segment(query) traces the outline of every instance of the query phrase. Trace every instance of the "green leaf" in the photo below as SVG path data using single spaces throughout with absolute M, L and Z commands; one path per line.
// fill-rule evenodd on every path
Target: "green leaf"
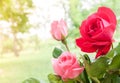
M 90 82 L 89 78 L 85 69 L 84 69 L 83 73 L 80 74 L 80 76 L 81 80 L 85 83 L 90 83 Z
M 91 61 L 88 55 L 86 54 L 83 55 L 83 56 L 88 63 L 91 64 Z
M 112 58 L 113 58 L 115 51 L 115 49 L 113 49 L 105 55 L 107 56 L 105 57 Z
M 62 83 L 78 83 L 78 82 L 71 79 L 72 80 L 68 80 Z
M 92 77 L 102 78 L 104 74 L 105 73 L 108 66 L 108 60 L 110 60 L 106 57 L 102 57 L 98 58 L 95 62 L 91 63 L 89 67 L 85 70 L 87 70 L 87 74 L 88 72 L 91 78 Z
M 114 57 L 110 65 L 109 64 L 109 69 L 120 69 L 120 54 L 118 54 L 115 56 Z
M 111 62 L 109 66 L 109 69 L 120 69 L 120 42 L 119 45 L 115 48 L 114 53 L 114 57 L 113 57 Z
M 63 83 L 63 82 L 59 76 L 53 74 L 49 74 L 48 77 L 50 83 Z
M 62 50 L 56 47 L 55 47 L 53 51 L 53 53 L 52 53 L 54 58 L 58 58 L 60 56 L 62 52 Z
M 101 83 L 120 83 L 120 77 L 118 75 L 112 74 L 106 74 L 103 80 L 101 80 Z
M 120 42 L 117 47 L 116 46 L 115 51 L 118 53 L 116 54 L 120 54 Z
M 116 55 L 120 54 L 120 42 L 117 47 L 113 49 L 105 55 L 107 56 L 105 57 L 112 58 Z
M 34 78 L 30 78 L 25 80 L 21 83 L 40 83 L 40 81 Z

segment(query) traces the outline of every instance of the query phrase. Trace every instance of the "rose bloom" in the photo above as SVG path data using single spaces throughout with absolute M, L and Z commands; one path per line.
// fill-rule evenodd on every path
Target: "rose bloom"
M 100 56 L 104 55 L 109 51 L 113 41 L 114 41 L 113 38 L 113 34 L 116 28 L 116 17 L 112 10 L 110 8 L 104 7 L 100 7 L 96 13 L 94 13 L 87 18 L 87 19 L 83 21 L 80 27 L 80 29 L 81 37 L 77 39 L 76 38 L 76 43 L 78 47 L 80 47 L 82 51 L 90 53 L 95 52 L 97 52 L 96 57 L 97 59 Z
M 68 32 L 67 33 L 68 29 L 66 23 L 62 18 L 60 21 L 53 21 L 51 24 L 51 33 L 54 39 L 58 40 L 58 41 L 62 40 L 67 36 Z
M 53 68 L 56 74 L 60 76 L 61 76 L 61 77 L 63 80 L 72 79 L 76 77 L 82 73 L 84 69 L 84 67 L 80 67 L 80 65 L 75 56 L 76 55 L 74 55 L 69 52 L 65 52 L 61 54 L 62 55 L 57 58 L 59 59 L 54 59 L 52 60 L 53 66 Z

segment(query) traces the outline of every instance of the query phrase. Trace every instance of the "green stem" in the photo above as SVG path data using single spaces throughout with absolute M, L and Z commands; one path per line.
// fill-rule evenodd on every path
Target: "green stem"
M 108 73 L 111 74 L 115 74 L 120 75 L 120 69 L 112 69 L 114 70 L 109 70 Z
M 62 42 L 65 46 L 68 52 L 69 51 L 70 51 L 66 41 L 65 39 L 63 40 L 62 41 Z
M 100 81 L 95 77 L 91 77 L 95 82 L 96 83 L 100 83 Z
M 83 82 L 80 78 L 76 78 L 76 79 L 79 83 L 83 83 Z
M 113 48 L 113 43 L 112 45 L 112 50 Z

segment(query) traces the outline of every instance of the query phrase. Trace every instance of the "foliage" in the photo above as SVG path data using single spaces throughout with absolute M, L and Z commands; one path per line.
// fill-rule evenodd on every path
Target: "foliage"
M 86 59 L 86 56 L 89 56 L 87 55 L 85 55 L 84 59 L 83 63 L 84 61 L 83 65 L 85 62 L 85 65 L 86 71 L 85 71 L 81 74 L 79 79 L 83 80 L 82 81 L 82 82 L 87 83 L 91 83 L 91 81 L 97 83 L 119 83 L 120 81 L 120 76 L 119 78 L 120 72 L 120 53 L 119 48 L 120 50 L 120 43 L 117 47 L 112 50 L 105 56 L 103 56 L 94 61 L 90 61 L 90 59 Z M 67 82 L 62 82 L 62 79 L 60 80 L 60 77 L 56 75 L 52 74 L 49 74 L 48 77 L 50 81 L 50 83 L 57 83 L 59 82 L 52 82 L 56 80 L 57 81 L 61 81 L 60 83 L 67 83 Z M 68 80 L 71 82 L 68 82 L 69 83 L 75 83 L 75 82 L 71 80 L 72 81 Z M 111 53 L 112 51 L 112 55 L 111 57 Z M 79 81 L 78 83 L 80 83 Z
M 25 80 L 21 83 L 40 83 L 39 80 L 38 80 L 34 78 L 30 78 Z
M 19 52 L 18 54 L 19 49 L 16 47 L 22 47 L 21 43 L 19 41 L 16 36 L 17 33 L 19 32 L 23 33 L 27 31 L 28 31 L 28 30 L 30 27 L 30 25 L 28 21 L 29 21 L 28 19 L 28 15 L 30 12 L 29 10 L 33 7 L 32 0 L 0 0 L 0 19 L 5 21 L 9 23 L 10 23 L 9 29 L 10 27 L 11 32 L 13 35 L 13 51 L 16 56 L 19 56 Z
M 76 26 L 74 27 L 79 27 L 79 23 L 81 22 L 82 17 L 82 16 L 79 10 L 79 4 L 80 6 L 79 0 L 70 0 L 70 13 L 69 13 L 74 25 Z M 81 19 L 79 19 L 80 17 Z
M 61 55 L 62 51 L 62 50 L 56 47 L 55 47 L 53 51 L 53 57 L 56 58 L 57 58 Z
M 25 32 L 29 27 L 28 20 L 28 16 L 26 16 L 30 13 L 29 12 L 25 10 L 28 10 L 33 7 L 32 4 L 32 0 L 0 0 L 0 19 L 4 20 L 10 23 L 11 23 L 11 27 L 10 27 L 14 33 L 21 32 Z

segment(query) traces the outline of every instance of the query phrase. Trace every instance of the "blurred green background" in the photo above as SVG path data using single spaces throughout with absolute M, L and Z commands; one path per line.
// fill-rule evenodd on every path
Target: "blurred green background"
M 60 44 L 62 43 L 54 40 L 52 38 L 49 31 L 50 31 L 50 25 L 53 20 L 58 20 L 62 18 L 66 20 L 69 30 L 69 34 L 68 38 L 67 38 L 70 49 L 72 52 L 77 54 L 77 53 L 81 51 L 75 46 L 75 39 L 79 37 L 79 27 L 82 21 L 89 15 L 93 12 L 97 11 L 98 7 L 102 6 L 106 6 L 111 8 L 115 13 L 117 18 L 117 29 L 114 38 L 117 42 L 113 44 L 116 46 L 120 40 L 120 32 L 120 23 L 119 25 L 120 19 L 120 5 L 119 7 L 120 0 L 51 0 L 0 0 L 0 83 L 22 83 L 23 79 L 24 80 L 32 77 L 37 79 L 42 83 L 48 83 L 47 75 L 50 73 L 53 73 L 52 65 L 51 63 L 52 55 L 52 51 L 55 46 L 59 47 L 65 50 L 64 46 Z

